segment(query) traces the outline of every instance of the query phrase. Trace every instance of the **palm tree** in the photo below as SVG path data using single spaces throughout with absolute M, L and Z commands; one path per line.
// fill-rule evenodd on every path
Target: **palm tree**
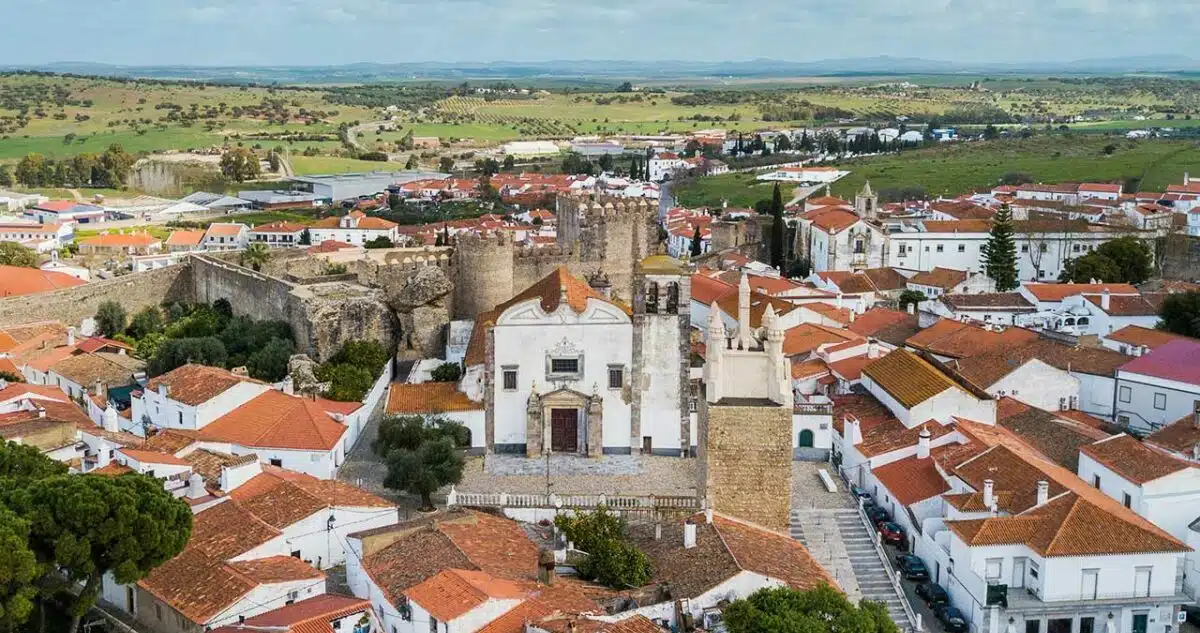
M 260 271 L 262 266 L 267 262 L 270 257 L 269 251 L 267 245 L 261 242 L 254 242 L 247 246 L 247 248 L 241 253 L 240 260 L 241 265 L 249 267 L 256 271 Z

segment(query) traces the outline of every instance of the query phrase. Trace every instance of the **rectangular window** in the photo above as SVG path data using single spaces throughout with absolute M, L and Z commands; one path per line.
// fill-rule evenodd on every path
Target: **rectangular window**
M 1028 253 L 1028 245 L 1026 244 L 1022 244 L 1021 247 L 1021 253 Z
M 1077 253 L 1081 251 L 1081 247 L 1079 244 L 1075 244 L 1073 245 L 1072 246 L 1072 251 Z
M 182 411 L 178 411 L 178 423 L 181 427 L 183 424 L 183 415 Z
M 1028 561 L 1029 569 L 1029 574 L 1032 579 L 1037 579 L 1039 575 L 1039 567 L 1037 563 L 1032 560 Z
M 1150 594 L 1152 567 L 1137 567 L 1135 570 L 1135 596 L 1142 597 L 1148 597 Z
M 274 459 L 270 459 L 269 462 L 271 465 L 277 467 L 282 468 L 282 459 L 280 458 L 276 458 Z
M 1155 393 L 1154 396 L 1154 408 L 1158 410 L 1166 410 L 1166 395 L 1162 393 Z
M 927 244 L 924 248 L 924 250 L 927 254 L 930 250 L 930 249 L 928 245 Z
M 990 558 L 986 560 L 985 577 L 987 581 L 997 581 L 1001 578 L 1003 558 Z
M 936 247 L 936 253 L 940 253 L 944 252 L 944 245 L 940 244 L 939 243 Z
M 1041 620 L 1026 620 L 1025 625 L 1025 633 L 1040 633 L 1040 628 Z
M 551 373 L 558 374 L 571 374 L 578 373 L 579 362 L 577 358 L 555 358 L 551 360 Z
M 437 633 L 437 628 L 438 622 L 436 618 L 435 619 L 431 614 L 429 622 L 429 629 L 430 633 Z
M 966 248 L 966 244 L 959 244 L 957 247 L 958 252 L 961 253 L 965 253 Z
M 1079 633 L 1094 633 L 1094 627 L 1095 617 L 1081 617 L 1079 623 Z
M 1044 243 L 1040 243 L 1042 244 L 1039 244 L 1039 252 L 1044 253 L 1048 252 L 1048 245 Z
M 516 390 L 518 381 L 517 369 L 514 367 L 509 368 L 507 367 L 502 370 L 502 385 L 504 390 L 511 391 Z
M 1119 389 L 1119 401 L 1123 403 L 1127 403 L 1131 402 L 1131 388 L 1127 386 L 1121 386 Z
M 608 389 L 622 389 L 624 382 L 624 367 L 617 365 L 608 367 Z
M 1132 501 L 1130 493 L 1123 493 L 1123 497 L 1122 504 L 1127 508 L 1131 508 L 1131 503 Z
M 1093 478 L 1093 486 L 1098 489 L 1102 488 L 1101 487 L 1101 479 L 1099 475 L 1094 475 Z

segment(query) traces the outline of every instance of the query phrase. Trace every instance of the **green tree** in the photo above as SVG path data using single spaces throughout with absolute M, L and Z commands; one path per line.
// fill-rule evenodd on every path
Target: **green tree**
M 260 271 L 270 258 L 269 246 L 262 242 L 253 242 L 246 247 L 241 253 L 239 259 L 241 265 L 251 268 L 256 271 Z
M 258 159 L 250 149 L 242 147 L 234 147 L 227 150 L 222 156 L 219 164 L 221 172 L 224 176 L 237 182 L 242 182 L 256 178 L 261 174 L 261 167 Z
M 1011 211 L 1004 205 L 996 212 L 988 241 L 981 248 L 981 263 L 987 275 L 995 281 L 997 292 L 1007 292 L 1018 287 L 1017 259 Z
M 900 295 L 898 300 L 900 309 L 905 310 L 911 304 L 918 304 L 929 299 L 922 291 L 913 290 L 905 290 Z
M 1191 337 L 1200 338 L 1200 292 L 1196 291 L 1183 293 L 1171 294 L 1165 298 L 1159 313 L 1162 320 L 1158 327 L 1163 330 Z
M 173 497 L 155 478 L 138 475 L 116 477 L 61 475 L 35 481 L 14 495 L 13 509 L 27 520 L 30 526 L 29 545 L 41 563 L 55 568 L 72 582 L 83 584 L 69 609 L 72 620 L 67 632 L 77 631 L 81 617 L 96 603 L 105 573 L 112 573 L 117 583 L 132 584 L 183 550 L 191 534 L 192 514 L 186 503 Z
M 613 157 L 609 154 L 603 154 L 598 160 L 598 165 L 601 171 L 606 172 L 612 172 L 614 165 Z
M 457 363 L 443 363 L 433 370 L 430 374 L 434 382 L 457 382 L 461 376 L 461 369 Z
M 1151 249 L 1145 241 L 1133 236 L 1127 236 L 1103 243 L 1093 251 L 1112 260 L 1120 270 L 1120 277 L 1117 281 L 1124 283 L 1140 284 L 1149 279 L 1153 272 L 1154 261 Z
M 389 452 L 386 458 L 387 472 L 383 483 L 386 488 L 418 495 L 421 500 L 420 511 L 431 511 L 435 509 L 432 500 L 432 494 L 442 486 L 456 484 L 461 481 L 465 461 L 450 439 L 443 438 L 433 441 L 424 441 L 416 450 L 396 449 Z
M 156 355 L 159 348 L 168 339 L 163 333 L 153 332 L 146 335 L 139 340 L 135 349 L 135 355 L 140 358 L 147 360 L 152 358 Z
M 126 327 L 127 319 L 127 315 L 123 307 L 117 302 L 113 300 L 108 300 L 99 305 L 95 318 L 97 327 L 102 335 L 110 338 L 124 331 Z
M 35 583 L 40 571 L 36 556 L 29 547 L 29 523 L 0 504 L 0 631 L 9 632 L 19 630 L 32 611 L 37 593 Z
M 701 255 L 703 251 L 703 244 L 702 240 L 701 229 L 699 225 L 697 225 L 694 230 L 691 240 L 689 252 L 692 257 L 697 257 Z
M 385 236 L 380 236 L 364 243 L 365 248 L 370 249 L 380 249 L 393 248 L 395 245 L 389 237 Z
M 515 158 L 511 155 L 506 155 L 502 164 L 503 169 L 506 171 L 512 171 L 515 167 Z
M 416 154 L 410 154 L 405 164 L 405 170 L 415 170 L 419 168 L 419 163 Z
M 46 165 L 46 160 L 41 154 L 35 153 L 28 154 L 19 161 L 14 174 L 17 181 L 28 187 L 38 187 L 45 185 L 46 175 L 45 171 Z
M 789 264 L 788 277 L 794 279 L 806 279 L 811 273 L 811 262 L 807 259 L 795 259 Z
M 889 617 L 883 603 L 864 601 L 856 606 L 841 593 L 828 585 L 823 584 L 809 591 L 800 591 L 786 587 L 763 588 L 744 599 L 736 600 L 723 610 L 723 619 L 730 633 L 899 633 L 899 629 Z
M 386 347 L 379 342 L 367 340 L 348 341 L 329 361 L 332 364 L 350 364 L 368 368 L 376 377 L 381 372 L 384 364 L 390 360 L 390 355 Z
M 1076 283 L 1087 283 L 1091 280 L 1096 279 L 1108 283 L 1118 283 L 1122 274 L 1120 269 L 1112 259 L 1094 251 L 1077 258 L 1067 259 L 1059 276 L 1059 282 Z
M 784 269 L 786 227 L 783 216 L 784 208 L 780 187 L 777 182 L 774 187 L 772 198 L 769 209 L 772 219 L 771 252 L 771 265 L 780 271 Z
M 593 512 L 570 515 L 559 515 L 555 520 L 556 525 L 576 548 L 587 553 L 587 557 L 577 568 L 581 577 L 615 588 L 641 587 L 649 582 L 654 572 L 649 558 L 628 541 L 626 522 L 602 506 Z
M 159 308 L 155 306 L 149 306 L 136 314 L 133 318 L 127 330 L 130 335 L 139 340 L 152 333 L 158 332 L 163 326 L 163 319 L 162 314 Z
M 0 187 L 10 188 L 14 186 L 15 184 L 14 178 L 11 170 L 9 166 L 5 164 L 6 165 L 0 165 Z
M 324 395 L 329 399 L 342 402 L 360 402 L 372 388 L 375 378 L 371 370 L 366 367 L 347 364 L 337 364 L 335 365 L 322 365 L 316 372 L 318 378 L 325 382 L 329 382 L 330 386 Z
M 14 242 L 0 242 L 0 265 L 36 268 L 38 263 L 38 259 L 37 255 L 34 251 Z
M 246 365 L 251 377 L 256 379 L 274 383 L 283 380 L 288 374 L 288 366 L 290 358 L 295 352 L 294 340 L 282 338 L 273 338 L 265 346 L 249 355 Z
M 147 372 L 153 376 L 157 376 L 189 363 L 193 363 L 218 367 L 227 367 L 228 353 L 220 338 L 210 337 L 172 339 L 165 341 L 158 347 L 154 356 L 147 365 Z
M 469 448 L 471 441 L 469 429 L 460 423 L 438 416 L 429 417 L 414 415 L 405 416 L 389 416 L 380 421 L 377 438 L 371 446 L 378 456 L 385 457 L 394 450 L 417 450 L 423 443 L 447 439 L 457 448 Z
M 983 134 L 984 140 L 994 140 L 998 138 L 999 134 L 998 130 L 995 125 L 989 123 L 985 128 Z
M 66 464 L 47 458 L 37 447 L 5 441 L 0 443 L 0 503 L 6 503 L 7 495 L 29 482 L 68 473 Z
M 299 237 L 298 244 L 302 246 L 307 246 L 311 245 L 311 233 L 309 229 L 305 228 L 301 233 Z
M 439 171 L 443 173 L 449 173 L 453 171 L 454 165 L 454 161 L 451 157 L 447 156 L 442 156 L 439 160 Z
M 279 172 L 281 167 L 281 160 L 279 156 L 276 152 L 272 151 L 268 153 L 267 158 L 271 173 L 272 172 Z

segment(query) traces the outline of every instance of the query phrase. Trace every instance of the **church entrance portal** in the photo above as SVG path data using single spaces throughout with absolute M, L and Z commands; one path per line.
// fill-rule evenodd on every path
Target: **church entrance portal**
M 553 408 L 551 412 L 551 450 L 556 453 L 573 453 L 578 452 L 578 409 Z

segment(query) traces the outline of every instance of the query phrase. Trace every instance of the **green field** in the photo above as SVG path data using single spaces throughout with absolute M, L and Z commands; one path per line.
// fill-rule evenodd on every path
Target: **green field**
M 1139 190 L 1163 191 L 1167 185 L 1182 183 L 1183 172 L 1200 173 L 1200 143 L 1191 141 L 1133 140 L 1077 135 L 1072 136 L 1045 136 L 1022 140 L 1012 139 L 987 142 L 959 143 L 838 163 L 838 167 L 850 170 L 851 174 L 832 185 L 832 194 L 850 200 L 869 178 L 875 191 L 907 187 L 922 187 L 931 196 L 951 196 L 992 187 L 1008 172 L 1026 172 L 1039 182 L 1051 183 L 1073 181 L 1121 181 L 1132 178 L 1140 179 Z M 737 173 L 691 181 L 675 192 L 681 206 L 718 206 L 726 199 L 731 206 L 746 207 L 771 195 L 771 184 L 759 184 L 752 174 Z M 1112 155 L 1106 155 L 1103 148 L 1111 143 L 1117 146 Z
M 346 158 L 325 156 L 301 156 L 293 155 L 290 160 L 296 175 L 330 174 L 358 172 L 399 170 L 403 168 L 403 163 L 375 161 L 366 161 Z

